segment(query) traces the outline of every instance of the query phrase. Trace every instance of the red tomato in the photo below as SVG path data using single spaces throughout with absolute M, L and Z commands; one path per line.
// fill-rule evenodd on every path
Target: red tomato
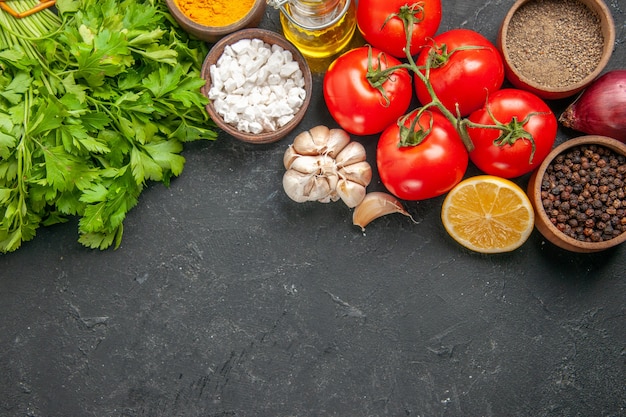
M 429 48 L 424 48 L 416 60 L 418 66 L 424 68 L 430 59 L 430 72 L 429 79 L 436 95 L 446 108 L 456 115 L 458 106 L 461 116 L 466 116 L 483 106 L 489 93 L 496 91 L 503 85 L 505 75 L 503 61 L 500 53 L 497 49 L 489 40 L 479 33 L 468 29 L 454 29 L 440 34 L 433 38 L 433 46 Z M 432 99 L 423 81 L 416 76 L 415 86 L 418 99 L 423 105 L 430 103 Z
M 337 123 L 347 132 L 357 135 L 370 135 L 380 132 L 406 112 L 411 101 L 413 92 L 411 77 L 406 69 L 397 69 L 385 80 L 380 81 L 382 92 L 373 86 L 368 78 L 369 68 L 385 70 L 383 69 L 400 65 L 400 61 L 383 53 L 378 49 L 365 46 L 348 51 L 331 63 L 324 77 L 323 84 L 323 92 L 327 108 Z
M 453 124 L 438 111 L 424 111 L 419 117 L 419 125 L 423 130 L 424 138 L 420 143 L 413 145 L 401 143 L 403 134 L 398 123 L 389 126 L 381 135 L 377 147 L 377 163 L 380 179 L 390 193 L 401 199 L 408 200 L 423 200 L 441 195 L 449 191 L 463 178 L 469 162 L 468 153 Z M 401 125 L 407 127 L 417 118 L 418 112 L 414 110 Z M 415 131 L 420 130 L 416 126 Z
M 498 125 L 494 119 L 507 129 L 503 131 L 491 128 L 477 127 L 468 127 L 468 133 L 474 145 L 474 149 L 470 154 L 470 159 L 479 169 L 488 174 L 495 175 L 505 178 L 514 178 L 530 172 L 544 160 L 553 147 L 557 132 L 557 119 L 546 103 L 534 94 L 523 90 L 513 89 L 502 89 L 490 95 L 489 99 L 484 107 L 472 113 L 468 119 L 471 123 L 492 126 Z
M 410 49 L 411 55 L 416 55 L 419 51 L 420 47 L 426 44 L 428 38 L 433 37 L 437 31 L 440 24 L 442 12 L 441 0 L 428 0 L 409 2 L 405 0 L 359 0 L 357 6 L 357 25 L 365 40 L 373 46 L 397 58 L 402 58 L 406 57 L 405 47 L 407 46 L 407 38 L 404 27 L 408 27 L 408 20 L 405 26 L 404 19 L 409 19 L 413 22 Z

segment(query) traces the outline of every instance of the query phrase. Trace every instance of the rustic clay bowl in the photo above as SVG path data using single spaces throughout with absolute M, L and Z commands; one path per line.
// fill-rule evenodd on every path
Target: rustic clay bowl
M 266 7 L 266 0 L 256 0 L 249 12 L 238 21 L 229 25 L 223 26 L 206 26 L 198 23 L 192 20 L 181 11 L 177 4 L 178 0 L 166 0 L 167 7 L 175 19 L 185 31 L 199 39 L 210 43 L 214 43 L 229 34 L 245 28 L 253 28 L 258 26 L 263 18 Z
M 264 132 L 257 134 L 242 132 L 232 125 L 225 122 L 220 114 L 216 111 L 211 102 L 206 106 L 207 111 L 218 127 L 229 135 L 245 142 L 260 144 L 276 142 L 283 138 L 293 130 L 302 120 L 310 103 L 312 90 L 312 78 L 311 71 L 305 58 L 293 44 L 280 34 L 269 30 L 256 28 L 241 30 L 225 37 L 218 42 L 211 48 L 204 61 L 201 71 L 201 76 L 207 81 L 201 90 L 207 98 L 211 85 L 210 67 L 216 63 L 223 53 L 226 46 L 243 39 L 259 39 L 269 44 L 276 44 L 291 52 L 295 61 L 297 61 L 304 76 L 306 96 L 302 105 L 292 120 L 276 131 Z
M 548 167 L 558 155 L 578 146 L 595 144 L 608 148 L 619 154 L 626 156 L 626 144 L 615 139 L 603 136 L 589 135 L 571 139 L 555 147 L 538 168 L 533 173 L 530 178 L 528 185 L 527 192 L 535 211 L 535 226 L 540 233 L 549 241 L 555 245 L 563 249 L 574 252 L 585 253 L 598 252 L 618 245 L 626 241 L 626 232 L 622 233 L 614 238 L 600 242 L 583 242 L 567 235 L 559 230 L 556 226 L 552 224 L 543 206 L 541 194 L 542 179 Z
M 555 87 L 547 86 L 538 82 L 520 71 L 512 65 L 512 53 L 507 44 L 508 31 L 511 19 L 521 6 L 535 0 L 517 0 L 510 9 L 501 24 L 497 38 L 497 44 L 503 56 L 506 77 L 515 87 L 529 91 L 544 99 L 559 99 L 572 96 L 582 90 L 598 77 L 609 61 L 614 48 L 616 33 L 613 19 L 610 11 L 603 0 L 578 0 L 596 13 L 600 19 L 601 30 L 604 38 L 603 51 L 595 69 L 583 79 L 570 85 Z M 572 61 L 579 58 L 572 56 Z

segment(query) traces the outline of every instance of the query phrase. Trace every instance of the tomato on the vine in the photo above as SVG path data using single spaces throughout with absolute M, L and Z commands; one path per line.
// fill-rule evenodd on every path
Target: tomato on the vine
M 483 172 L 505 178 L 511 178 L 518 177 L 531 171 L 541 163 L 552 149 L 557 133 L 557 119 L 549 107 L 542 99 L 527 91 L 510 88 L 506 88 L 491 94 L 483 108 L 475 111 L 468 118 L 469 123 L 467 131 L 475 148 L 470 152 L 470 160 Z M 501 128 L 492 128 L 487 126 L 498 126 Z M 476 128 L 474 124 L 483 125 Z
M 384 130 L 378 141 L 376 159 L 380 179 L 389 192 L 402 200 L 423 200 L 441 195 L 449 191 L 464 177 L 469 161 L 467 150 L 453 124 L 438 111 L 413 111 L 397 123 Z
M 402 64 L 397 59 L 369 46 L 363 46 L 344 53 L 331 63 L 324 77 L 323 84 L 323 92 L 327 108 L 334 119 L 347 132 L 357 135 L 368 135 L 379 133 L 405 113 L 409 106 L 413 95 L 412 79 L 407 69 L 401 68 L 394 69 L 391 73 L 385 75 L 384 70 Z
M 467 29 L 453 29 L 433 37 L 433 46 L 423 48 L 416 60 L 416 64 L 421 68 L 420 74 L 428 74 L 428 78 L 437 97 L 447 109 L 456 115 L 458 105 L 458 111 L 461 116 L 466 116 L 483 106 L 488 95 L 500 89 L 504 81 L 505 74 L 502 56 L 495 46 L 481 34 L 475 31 Z M 418 99 L 423 106 L 430 103 L 432 98 L 423 80 L 415 75 L 415 87 Z
M 412 2 L 404 0 L 359 0 L 357 6 L 357 27 L 366 41 L 373 46 L 397 58 L 402 58 L 406 57 L 407 36 L 404 28 L 411 29 L 410 51 L 411 55 L 416 55 L 421 47 L 426 44 L 428 38 L 433 37 L 439 28 L 442 14 L 441 0 L 416 0 Z

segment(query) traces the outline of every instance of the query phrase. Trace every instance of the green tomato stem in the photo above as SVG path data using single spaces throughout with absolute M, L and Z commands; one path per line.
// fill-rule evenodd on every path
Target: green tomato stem
M 446 45 L 430 45 L 430 53 L 425 66 L 417 66 L 410 49 L 413 30 L 413 24 L 422 20 L 415 17 L 419 13 L 423 13 L 422 3 L 416 3 L 411 6 L 406 5 L 401 7 L 398 13 L 391 14 L 383 24 L 383 27 L 391 17 L 399 17 L 403 22 L 405 30 L 406 44 L 404 49 L 407 62 L 381 70 L 374 70 L 370 60 L 367 77 L 373 87 L 378 89 L 388 103 L 388 98 L 383 88 L 383 84 L 397 69 L 406 69 L 413 73 L 425 86 L 430 97 L 430 103 L 422 103 L 424 108 L 436 107 L 454 126 L 469 153 L 473 150 L 474 146 L 467 130 L 468 126 L 494 129 L 498 129 L 502 131 L 501 137 L 509 137 L 512 129 L 519 134 L 518 138 L 531 136 L 521 126 L 509 127 L 501 123 L 495 123 L 495 126 L 489 125 L 478 125 L 460 116 L 459 111 L 455 114 L 446 108 L 438 97 L 430 81 L 430 68 L 436 68 L 445 64 L 454 53 L 465 50 L 482 49 L 482 46 L 466 46 L 455 48 L 448 52 Z M 401 129 L 405 128 L 402 121 L 397 121 Z M 381 57 L 379 55 L 378 60 L 380 68 Z
M 414 73 L 425 85 L 431 99 L 430 103 L 427 103 L 423 106 L 435 107 L 454 125 L 460 138 L 469 152 L 470 152 L 475 148 L 469 136 L 466 126 L 463 122 L 464 119 L 459 116 L 457 116 L 445 107 L 438 97 L 432 85 L 429 80 L 430 70 L 430 66 L 428 63 L 424 69 L 425 73 L 422 72 L 418 66 L 413 63 L 412 65 L 412 69 Z

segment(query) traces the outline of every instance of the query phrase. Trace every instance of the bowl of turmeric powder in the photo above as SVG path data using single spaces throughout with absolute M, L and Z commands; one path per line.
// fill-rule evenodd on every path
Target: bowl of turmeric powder
M 236 1 L 228 0 L 166 0 L 169 11 L 182 28 L 192 36 L 209 43 L 215 43 L 225 36 L 242 29 L 258 27 L 264 15 L 267 0 L 240 0 Z

